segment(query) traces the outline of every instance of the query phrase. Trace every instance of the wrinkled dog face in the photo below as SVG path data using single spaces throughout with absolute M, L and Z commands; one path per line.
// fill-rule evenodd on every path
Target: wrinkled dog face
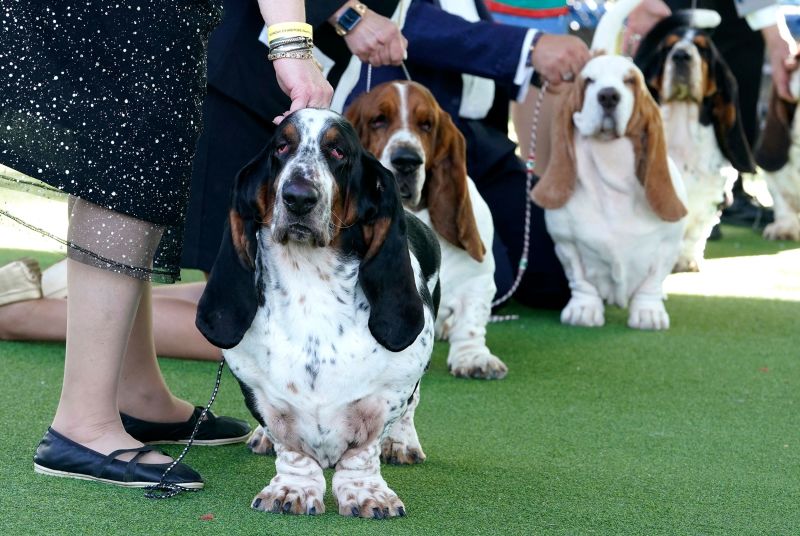
M 423 91 L 416 84 L 397 82 L 382 86 L 370 101 L 369 108 L 364 110 L 368 130 L 365 143 L 366 148 L 378 157 L 382 165 L 394 173 L 402 201 L 406 208 L 416 210 L 420 208 L 427 169 L 431 167 L 433 156 L 433 139 L 439 120 L 439 107 L 429 92 Z
M 691 101 L 700 103 L 706 95 L 712 88 L 713 81 L 709 80 L 711 55 L 715 54 L 710 47 L 709 39 L 695 30 L 686 30 L 681 34 L 675 34 L 668 36 L 664 42 L 669 51 L 666 55 L 661 93 L 665 102 L 676 101 Z
M 340 221 L 343 192 L 349 190 L 352 171 L 361 153 L 356 134 L 344 118 L 328 110 L 306 109 L 294 113 L 282 122 L 273 140 L 274 205 L 270 225 L 274 240 L 284 244 L 289 240 L 323 247 L 328 245 L 345 222 Z
M 577 83 L 583 84 L 583 101 L 582 108 L 573 114 L 574 125 L 583 136 L 609 140 L 623 136 L 633 113 L 638 87 L 643 83 L 641 73 L 629 59 L 618 56 L 599 56 L 589 61 L 581 72 Z

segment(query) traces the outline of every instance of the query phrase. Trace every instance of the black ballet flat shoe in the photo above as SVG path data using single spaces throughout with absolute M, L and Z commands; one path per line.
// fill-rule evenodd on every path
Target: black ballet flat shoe
M 148 444 L 187 444 L 196 424 L 202 413 L 203 407 L 197 406 L 189 420 L 181 423 L 158 423 L 141 420 L 125 414 L 121 413 L 122 422 L 126 431 L 134 438 Z M 218 417 L 209 410 L 205 419 L 201 422 L 192 444 L 210 446 L 244 442 L 250 435 L 250 426 L 246 421 L 224 416 Z
M 139 463 L 139 459 L 147 452 L 154 451 L 152 447 L 146 446 L 130 449 L 119 449 L 106 456 L 83 446 L 48 428 L 34 455 L 34 472 L 51 476 L 65 477 L 106 483 L 125 487 L 140 488 L 158 484 L 170 463 L 158 464 Z M 166 476 L 165 483 L 176 484 L 189 489 L 201 489 L 204 485 L 201 476 L 187 465 L 178 462 Z M 137 452 L 133 459 L 127 462 L 114 459 L 119 455 L 128 452 Z

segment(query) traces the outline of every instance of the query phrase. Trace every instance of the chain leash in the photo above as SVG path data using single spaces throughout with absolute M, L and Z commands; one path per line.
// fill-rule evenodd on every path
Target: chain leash
M 200 489 L 187 488 L 178 484 L 166 482 L 167 477 L 174 467 L 182 461 L 192 446 L 201 423 L 205 420 L 210 409 L 215 400 L 219 390 L 225 361 L 223 356 L 219 363 L 214 387 L 208 403 L 197 420 L 188 442 L 179 456 L 166 468 L 161 477 L 159 483 L 145 488 L 145 497 L 149 499 L 169 499 L 183 492 L 198 492 Z

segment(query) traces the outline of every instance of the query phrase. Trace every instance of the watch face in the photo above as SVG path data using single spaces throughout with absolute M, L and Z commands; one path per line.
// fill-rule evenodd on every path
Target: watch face
M 361 19 L 362 17 L 356 10 L 352 8 L 348 8 L 339 18 L 337 22 L 342 28 L 344 30 L 347 32 L 351 31 Z

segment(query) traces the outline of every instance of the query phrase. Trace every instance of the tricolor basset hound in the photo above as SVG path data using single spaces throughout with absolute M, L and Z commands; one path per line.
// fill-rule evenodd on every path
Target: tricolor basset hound
M 764 176 L 774 203 L 774 222 L 766 226 L 763 233 L 765 238 L 772 240 L 789 240 L 800 241 L 800 117 L 796 114 L 797 102 L 791 103 L 781 99 L 773 87 L 770 99 L 765 123 L 755 155 L 757 163 L 765 171 Z M 800 98 L 800 71 L 795 71 L 790 80 L 790 90 L 795 99 Z
M 698 15 L 691 12 L 682 12 L 664 19 L 643 39 L 635 61 L 642 71 L 651 93 L 659 101 L 664 122 L 669 155 L 677 164 L 686 187 L 688 200 L 688 218 L 680 254 L 674 272 L 697 271 L 702 264 L 706 243 L 713 228 L 719 221 L 721 207 L 730 197 L 736 174 L 723 174 L 721 169 L 730 165 L 740 172 L 755 172 L 755 166 L 740 118 L 737 82 L 707 33 L 694 27 Z
M 549 164 L 532 192 L 532 199 L 546 210 L 545 221 L 571 287 L 571 299 L 561 313 L 561 322 L 572 325 L 599 326 L 604 324 L 604 302 L 629 308 L 628 326 L 641 329 L 665 329 L 669 327 L 669 317 L 664 307 L 662 285 L 677 259 L 686 216 L 685 193 L 678 170 L 668 159 L 659 109 L 646 87 L 641 72 L 629 59 L 618 56 L 598 56 L 589 61 L 564 96 L 551 130 L 552 146 Z
M 381 442 L 397 450 L 420 449 L 413 423 L 420 379 L 431 358 L 438 293 L 439 246 L 432 232 L 414 216 L 404 213 L 393 175 L 362 147 L 354 130 L 345 119 L 332 111 L 305 109 L 285 118 L 269 145 L 237 175 L 229 221 L 218 256 L 198 308 L 197 326 L 208 340 L 220 348 L 241 386 L 248 406 L 275 450 L 277 474 L 252 502 L 253 509 L 296 514 L 322 514 L 326 484 L 322 469 L 335 466 L 332 487 L 341 515 L 380 518 L 405 515 L 405 506 L 380 475 Z
M 491 312 L 491 302 L 495 294 L 494 272 L 495 266 L 492 250 L 494 228 L 491 213 L 466 171 L 466 148 L 464 138 L 446 111 L 441 109 L 434 97 L 424 86 L 413 82 L 395 81 L 382 84 L 357 98 L 346 111 L 346 116 L 354 125 L 364 146 L 379 158 L 382 164 L 394 173 L 404 205 L 411 212 L 433 228 L 441 245 L 442 257 L 441 275 L 442 299 L 437 322 L 437 335 L 450 343 L 447 365 L 451 373 L 459 377 L 493 379 L 505 377 L 508 367 L 486 346 L 486 328 Z

